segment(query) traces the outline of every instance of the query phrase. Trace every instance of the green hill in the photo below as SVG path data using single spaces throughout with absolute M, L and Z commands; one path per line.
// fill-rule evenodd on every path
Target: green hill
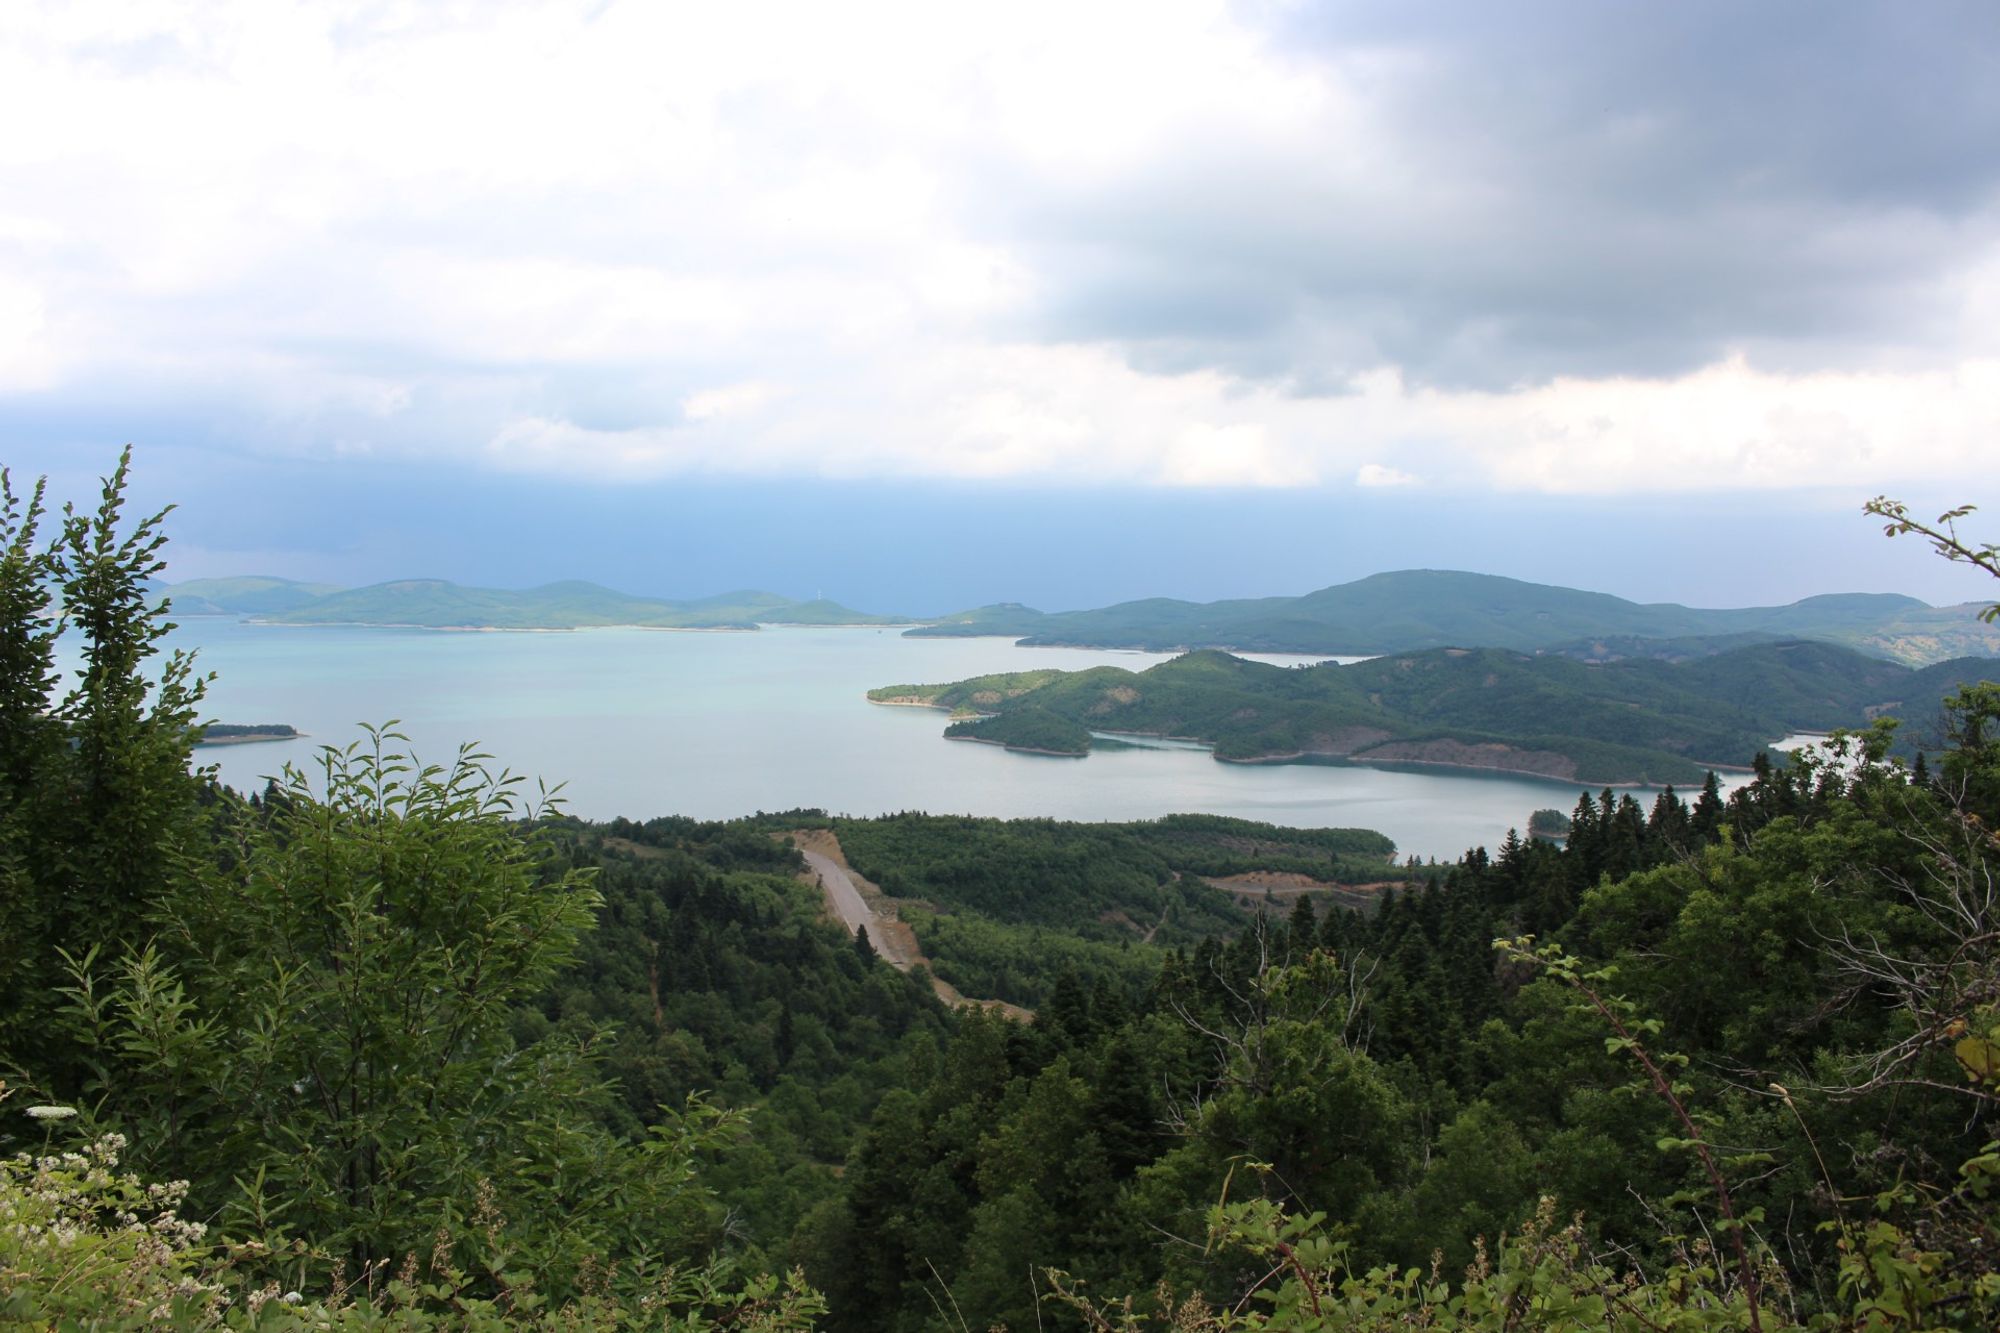
M 633 596 L 584 581 L 562 581 L 524 590 L 477 588 L 434 579 L 409 579 L 332 592 L 254 616 L 262 623 L 302 625 L 369 625 L 453 629 L 566 629 L 615 626 L 691 629 L 754 629 L 761 623 L 833 625 L 905 625 L 908 619 L 863 613 L 823 600 L 800 602 L 769 593 L 742 591 L 689 602 Z
M 337 585 L 302 582 L 270 576 L 244 576 L 240 577 L 189 580 L 161 588 L 171 598 L 173 613 L 181 615 L 219 614 L 257 615 L 292 611 L 341 590 Z
M 949 734 L 1033 748 L 1081 750 L 1090 732 L 1161 735 L 1204 741 L 1227 761 L 1343 760 L 1501 770 L 1590 783 L 1689 783 L 1713 766 L 1746 767 L 1774 740 L 1788 733 L 1862 726 L 1876 716 L 1901 713 L 1921 725 L 1960 684 L 2000 675 L 1990 660 L 1965 658 L 1917 670 L 1827 643 L 1788 641 L 1751 646 L 1682 663 L 1639 659 L 1602 665 L 1500 649 L 1445 648 L 1375 658 L 1363 663 L 1287 669 L 1204 649 L 1137 673 L 1107 666 L 1079 672 L 1040 670 L 930 686 L 897 685 L 869 692 L 875 702 L 925 704 L 962 715 Z
M 1467 644 L 1529 652 L 1561 650 L 1587 656 L 1592 641 L 1696 640 L 1721 636 L 1824 639 L 1915 665 L 1969 655 L 2000 656 L 2000 628 L 1979 623 L 1974 606 L 1934 608 L 1914 598 L 1888 594 L 1838 594 L 1813 597 L 1781 607 L 1718 609 L 1637 603 L 1605 594 L 1456 571 L 1412 570 L 1380 574 L 1297 597 L 1236 600 L 1201 604 L 1169 599 L 1146 599 L 1094 610 L 1050 614 L 1012 603 L 978 608 L 908 632 L 914 636 L 1011 635 L 1030 645 L 1096 646 L 1171 651 L 1208 647 L 1247 651 L 1372 655 Z
M 975 741 L 999 745 L 1018 752 L 1081 757 L 1088 752 L 1092 740 L 1085 726 L 1046 708 L 1026 707 L 990 716 L 977 716 L 953 722 L 945 731 L 947 739 Z

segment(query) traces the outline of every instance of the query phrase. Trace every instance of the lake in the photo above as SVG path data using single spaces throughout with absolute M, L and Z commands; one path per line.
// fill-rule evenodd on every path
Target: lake
M 586 817 L 686 815 L 709 819 L 807 806 L 857 816 L 906 811 L 1124 821 L 1186 811 L 1223 814 L 1296 826 L 1355 826 L 1379 829 L 1405 853 L 1450 860 L 1474 844 L 1494 845 L 1538 807 L 1572 808 L 1582 787 L 1513 777 L 1381 770 L 1357 766 L 1220 764 L 1198 747 L 1171 745 L 1107 748 L 1081 759 L 1041 757 L 941 739 L 946 716 L 934 710 L 870 705 L 863 694 L 875 686 L 949 681 L 997 671 L 1113 665 L 1141 670 L 1166 654 L 1015 646 L 1007 639 L 905 639 L 897 630 L 772 628 L 749 634 L 598 630 L 563 633 L 495 633 L 251 625 L 221 617 L 190 617 L 170 644 L 197 650 L 202 668 L 217 672 L 205 716 L 226 723 L 290 723 L 309 735 L 305 740 L 206 748 L 197 753 L 233 787 L 252 790 L 287 762 L 306 766 L 320 745 L 358 740 L 358 723 L 397 720 L 425 761 L 447 761 L 462 743 L 475 742 L 507 769 L 562 786 L 567 810 Z M 1301 664 L 1325 659 L 1259 655 L 1259 660 Z

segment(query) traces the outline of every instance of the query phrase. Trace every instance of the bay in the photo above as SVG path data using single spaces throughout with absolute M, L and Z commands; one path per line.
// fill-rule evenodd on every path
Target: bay
M 941 739 L 945 716 L 934 710 L 871 705 L 863 696 L 873 686 L 950 681 L 997 671 L 1113 665 L 1139 670 L 1168 655 L 1118 651 L 1016 647 L 1007 639 L 905 639 L 896 629 L 771 627 L 754 633 L 689 633 L 629 629 L 547 633 L 259 626 L 219 617 L 191 617 L 169 639 L 217 675 L 203 715 L 230 723 L 289 723 L 308 735 L 302 740 L 203 748 L 197 757 L 238 790 L 257 789 L 286 762 L 309 768 L 320 747 L 362 740 L 361 724 L 395 721 L 425 762 L 448 762 L 462 744 L 475 744 L 510 771 L 560 788 L 566 810 L 584 817 L 683 815 L 717 819 L 805 806 L 861 816 L 908 810 L 1007 817 L 1126 821 L 1186 811 L 1223 814 L 1300 827 L 1372 827 L 1395 839 L 1402 854 L 1451 859 L 1477 843 L 1491 847 L 1539 807 L 1572 808 L 1583 787 L 1516 777 L 1323 765 L 1246 766 L 1218 763 L 1202 748 L 1180 745 L 1112 746 L 1080 759 L 1025 755 Z M 1260 660 L 1301 664 L 1324 659 L 1259 655 Z

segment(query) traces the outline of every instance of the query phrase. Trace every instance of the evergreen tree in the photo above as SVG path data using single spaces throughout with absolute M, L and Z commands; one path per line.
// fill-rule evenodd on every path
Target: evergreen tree
M 1308 894 L 1300 893 L 1289 919 L 1287 930 L 1287 951 L 1291 961 L 1302 961 L 1313 949 L 1317 940 L 1318 925 L 1313 904 Z
M 0 670 L 0 871 L 0 950 L 0 1056 L 67 1095 L 81 1071 L 61 1029 L 49 1021 L 62 973 L 61 954 L 140 944 L 151 931 L 150 918 L 182 882 L 197 847 L 201 780 L 188 771 L 205 683 L 182 652 L 162 653 L 168 604 L 154 599 L 147 584 L 160 572 L 165 510 L 125 527 L 130 449 L 103 483 L 99 505 L 87 513 L 66 506 L 57 536 L 37 550 L 38 532 L 46 517 L 39 483 L 24 503 L 7 487 L 0 499 Z M 52 662 L 56 640 L 73 629 L 79 637 L 83 671 L 73 687 L 63 691 Z M 52 602 L 60 607 L 53 626 L 45 619 Z
M 1723 800 L 1718 776 L 1712 769 L 1705 776 L 1701 793 L 1694 805 L 1690 819 L 1690 830 L 1695 837 L 1704 842 L 1712 841 L 1718 837 L 1726 808 Z

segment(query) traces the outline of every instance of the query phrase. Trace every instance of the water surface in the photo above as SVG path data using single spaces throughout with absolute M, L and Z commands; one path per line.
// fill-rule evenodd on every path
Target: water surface
M 1407 854 L 1453 859 L 1472 844 L 1492 845 L 1539 807 L 1572 808 L 1582 787 L 1507 776 L 1379 770 L 1360 766 L 1221 764 L 1197 746 L 1112 747 L 1080 759 L 1013 754 L 992 746 L 943 741 L 940 711 L 869 705 L 866 690 L 888 684 L 944 682 L 996 671 L 1112 665 L 1141 670 L 1168 655 L 1121 651 L 1016 647 L 1007 639 L 905 639 L 896 630 L 771 628 L 750 634 L 596 630 L 567 633 L 468 633 L 339 627 L 254 626 L 223 618 L 188 618 L 171 642 L 198 650 L 203 668 L 217 672 L 206 715 L 226 723 L 290 723 L 309 735 L 301 741 L 205 748 L 198 755 L 238 789 L 254 788 L 286 762 L 307 765 L 319 746 L 358 740 L 358 723 L 396 720 L 425 760 L 448 760 L 461 743 L 476 743 L 512 771 L 562 786 L 568 810 L 586 817 L 686 815 L 712 819 L 805 806 L 861 816 L 902 810 L 1117 821 L 1188 811 L 1225 814 L 1295 826 L 1360 826 L 1382 830 Z M 1281 665 L 1325 659 L 1260 655 Z

